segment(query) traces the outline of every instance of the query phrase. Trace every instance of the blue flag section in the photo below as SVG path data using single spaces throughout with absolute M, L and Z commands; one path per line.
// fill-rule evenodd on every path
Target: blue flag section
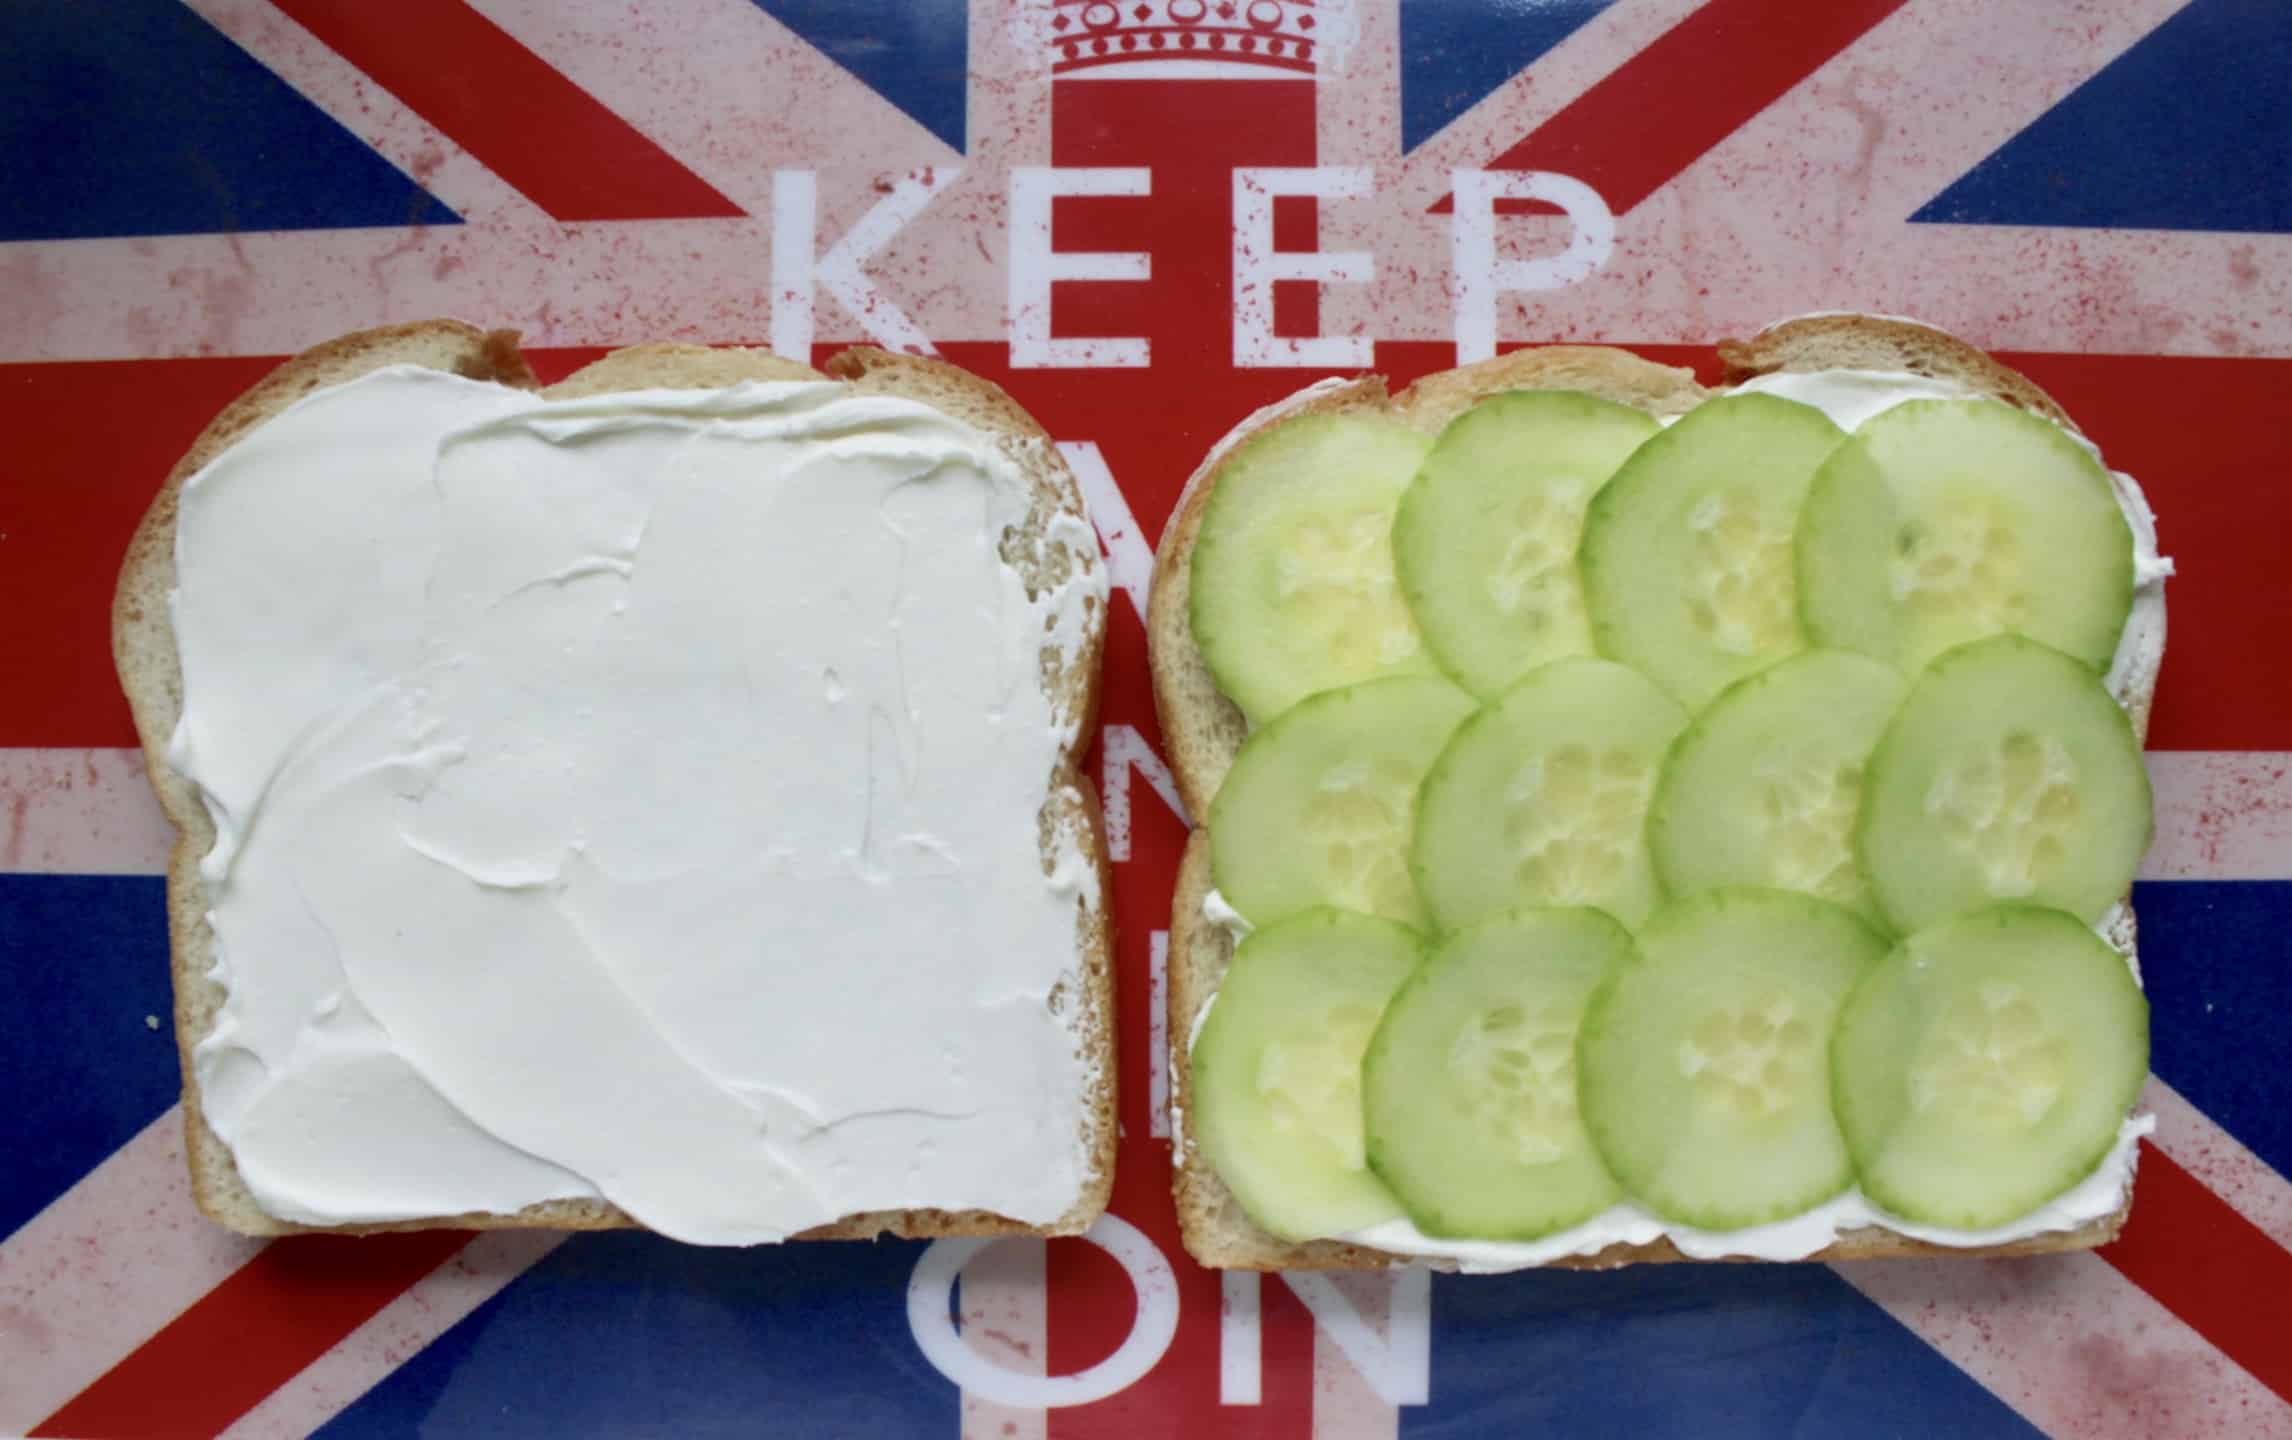
M 1764 1440 L 1768 1437 L 2030 1437 L 2038 1434 L 2020 1416 L 1822 1265 L 1643 1266 L 1609 1273 L 1531 1272 L 1505 1276 L 1433 1277 L 1431 1404 L 1400 1411 L 1402 1436 L 1692 1436 L 1699 1440 Z
M 10 1011 L 37 1022 L 13 1025 L 0 1049 L 0 1091 L 21 1101 L 0 1107 L 0 1241 L 150 1123 L 175 1101 L 180 1084 L 171 994 L 164 882 L 158 878 L 0 874 L 0 971 Z
M 897 1241 L 730 1250 L 683 1246 L 648 1234 L 577 1235 L 355 1402 L 319 1433 L 339 1439 L 483 1434 L 502 1440 L 571 1435 L 842 1437 L 957 1436 L 959 1393 L 924 1360 L 910 1337 L 905 1314 L 906 1281 L 924 1245 Z
M 969 8 L 965 0 L 753 0 L 764 11 L 959 153 L 966 148 Z
M 1416 149 L 1612 4 L 1614 0 L 1402 0 L 1400 7 L 1402 140 L 1404 152 Z
M 2135 893 L 2142 975 L 2150 1003 L 2152 1070 L 2280 1173 L 2292 1173 L 2292 1106 L 2287 1105 L 2286 1083 L 2292 1072 L 2292 969 L 2281 963 L 2286 930 L 2292 926 L 2292 882 L 2242 881 L 2141 883 Z
M 0 216 L 0 241 L 454 224 L 459 217 L 335 120 L 177 0 L 107 0 L 88 6 L 15 0 L 0 6 Z
M 2292 6 L 2281 0 L 2194 0 L 1910 217 L 1919 222 L 2292 233 Z

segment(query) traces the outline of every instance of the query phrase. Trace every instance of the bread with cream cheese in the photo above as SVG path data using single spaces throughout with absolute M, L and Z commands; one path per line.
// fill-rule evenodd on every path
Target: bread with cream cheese
M 1156 555 L 1148 623 L 1150 660 L 1157 710 L 1176 784 L 1191 816 L 1204 817 L 1249 728 L 1239 709 L 1220 692 L 1190 633 L 1191 553 L 1223 464 L 1243 440 L 1296 416 L 1344 411 L 1384 415 L 1431 435 L 1482 397 L 1519 389 L 1576 389 L 1665 418 L 1680 415 L 1711 394 L 1688 370 L 1656 365 L 1623 349 L 1550 345 L 1425 376 L 1393 394 L 1380 376 L 1323 382 L 1249 416 L 1212 451 L 1185 486 Z M 1454 1264 L 1333 1240 L 1289 1244 L 1252 1223 L 1182 1124 L 1191 1098 L 1190 1037 L 1233 957 L 1234 937 L 1204 912 L 1212 887 L 1208 829 L 1197 823 L 1181 860 L 1170 921 L 1167 994 L 1175 1198 L 1185 1247 L 1203 1265 L 1241 1270 L 1374 1269 L 1419 1262 L 1453 1270 Z M 1838 313 L 1803 317 L 1718 346 L 1724 381 L 1731 385 L 1777 371 L 1861 370 L 1942 378 L 2030 411 L 2078 433 L 2065 411 L 2038 386 L 1976 347 L 1923 323 Z M 2130 1191 L 2116 1212 L 2072 1229 L 1976 1248 L 1940 1246 L 1876 1228 L 1848 1231 L 1809 1259 L 1842 1260 L 1928 1255 L 1997 1256 L 2090 1249 L 2116 1237 L 2130 1209 Z M 1550 1261 L 1555 1268 L 1593 1269 L 1690 1259 L 1665 1239 L 1644 1245 L 1617 1243 L 1594 1254 Z M 2122 696 L 2137 735 L 2145 736 L 2157 669 L 2152 662 L 2125 677 Z M 2129 899 L 2110 938 L 2129 947 L 2133 937 Z
M 412 364 L 523 389 L 539 388 L 510 331 L 485 332 L 459 322 L 434 321 L 359 332 L 319 345 L 285 362 L 212 421 L 167 478 L 131 542 L 115 594 L 113 648 L 160 804 L 178 832 L 167 872 L 177 1040 L 183 1067 L 186 1138 L 193 1193 L 201 1209 L 228 1229 L 256 1236 L 317 1230 L 358 1234 L 440 1227 L 588 1230 L 630 1227 L 630 1217 L 603 1200 L 551 1200 L 508 1214 L 441 1215 L 388 1223 L 316 1227 L 279 1219 L 263 1211 L 239 1175 L 230 1150 L 203 1118 L 193 1049 L 216 1025 L 225 990 L 211 975 L 214 947 L 200 865 L 216 838 L 195 786 L 169 765 L 167 749 L 183 705 L 181 670 L 170 615 L 178 495 L 185 480 L 265 421 L 306 395 L 389 366 Z M 1071 1210 L 1039 1227 L 983 1211 L 918 1209 L 845 1215 L 796 1239 L 1080 1234 L 1104 1209 L 1111 1185 L 1115 1139 L 1111 929 L 1105 901 L 1110 889 L 1103 825 L 1095 791 L 1079 767 L 1096 712 L 1105 613 L 1097 606 L 1081 643 L 1041 677 L 1046 693 L 1063 713 L 1078 717 L 1073 745 L 1044 783 L 1043 845 L 1059 834 L 1078 835 L 1099 882 L 1077 921 L 1074 993 L 1053 998 L 1067 1007 L 1089 1084 L 1079 1142 L 1085 1180 Z M 1043 430 L 999 388 L 944 363 L 862 348 L 828 360 L 826 372 L 762 351 L 661 343 L 616 351 L 542 392 L 557 399 L 637 389 L 712 389 L 747 381 L 835 379 L 858 391 L 919 401 L 991 437 L 1034 488 L 1031 523 L 1083 515 L 1079 489 Z

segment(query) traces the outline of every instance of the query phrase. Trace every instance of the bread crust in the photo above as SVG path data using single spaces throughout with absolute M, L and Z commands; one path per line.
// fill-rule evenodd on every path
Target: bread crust
M 1905 373 L 1953 381 L 2048 418 L 2073 433 L 2082 434 L 2071 417 L 2040 387 L 1986 352 L 1940 329 L 1902 318 L 1839 313 L 1798 317 L 1767 327 L 1745 341 L 1725 340 L 1717 347 L 1725 382 L 1730 386 L 1765 373 L 1853 370 Z
M 1148 631 L 1156 703 L 1175 779 L 1197 826 L 1188 839 L 1173 895 L 1167 980 L 1167 1034 L 1173 1108 L 1173 1188 L 1183 1243 L 1196 1261 L 1211 1268 L 1370 1270 L 1415 1263 L 1455 1271 L 1456 1263 L 1328 1240 L 1295 1244 L 1273 1237 L 1248 1218 L 1181 1122 L 1193 1108 L 1189 1040 L 1232 959 L 1233 939 L 1203 913 L 1211 888 L 1208 805 L 1248 730 L 1238 710 L 1219 693 L 1192 639 L 1188 611 L 1190 556 L 1220 470 L 1240 444 L 1294 416 L 1336 410 L 1380 411 L 1431 433 L 1484 396 L 1515 389 L 1580 389 L 1663 416 L 1683 413 L 1710 394 L 1687 371 L 1658 366 L 1626 351 L 1604 347 L 1556 346 L 1525 350 L 1422 378 L 1391 397 L 1375 375 L 1291 397 L 1250 416 L 1220 443 L 1188 482 L 1156 558 Z M 1847 369 L 1905 372 L 1949 379 L 2037 413 L 2075 431 L 2073 421 L 2038 387 L 1976 347 L 1916 322 L 1855 315 L 1825 315 L 1788 321 L 1718 347 L 1727 385 L 1772 372 Z M 1872 1226 L 1849 1231 L 1806 1259 L 1828 1261 L 1929 1256 L 1994 1257 L 2055 1253 L 2091 1248 L 2116 1238 L 2130 1210 L 2130 1193 L 2116 1211 L 2077 1228 L 1979 1248 L 1940 1246 Z M 1693 1262 L 1666 1239 L 1645 1245 L 1615 1243 L 1593 1254 L 1558 1259 L 1538 1268 L 1609 1269 L 1636 1263 Z M 2144 737 L 2155 676 L 2152 672 L 2126 705 L 2136 733 Z M 2129 897 L 2119 941 L 2132 943 Z
M 195 1202 L 211 1220 L 237 1233 L 258 1236 L 316 1233 L 363 1235 L 441 1228 L 591 1230 L 642 1228 L 625 1211 L 600 1200 L 553 1200 L 505 1214 L 467 1213 L 380 1223 L 315 1226 L 279 1219 L 261 1210 L 204 1114 L 192 1049 L 211 1029 L 226 992 L 209 974 L 214 959 L 206 891 L 198 866 L 216 838 L 194 786 L 170 766 L 166 751 L 182 707 L 181 675 L 168 598 L 176 582 L 173 546 L 180 489 L 187 479 L 256 427 L 306 395 L 391 365 L 415 364 L 528 390 L 540 389 L 511 330 L 487 332 L 458 321 L 439 320 L 354 332 L 295 355 L 243 394 L 208 425 L 170 474 L 133 535 L 115 590 L 112 632 L 115 659 L 161 808 L 178 831 L 167 873 L 170 942 L 187 1157 Z M 1095 1079 L 1081 1130 L 1088 1174 L 1074 1207 L 1049 1225 L 1036 1226 L 986 1211 L 925 1208 L 857 1213 L 799 1233 L 795 1239 L 934 1238 L 1080 1234 L 1102 1214 L 1110 1197 L 1117 1137 L 1110 864 L 1099 797 L 1082 767 L 1099 701 L 1105 616 L 1100 605 L 1058 680 L 1054 703 L 1077 721 L 1074 740 L 1051 782 L 1044 809 L 1048 824 L 1081 840 L 1097 878 L 1097 901 L 1077 917 L 1078 993 L 1052 1000 L 1079 1006 L 1078 1041 Z M 1085 514 L 1079 488 L 1042 428 L 998 387 L 940 362 L 861 348 L 834 356 L 823 372 L 765 351 L 669 343 L 628 347 L 603 357 L 540 393 L 565 399 L 645 388 L 716 388 L 745 381 L 841 380 L 866 391 L 920 400 L 989 434 L 1034 484 L 1038 516 Z

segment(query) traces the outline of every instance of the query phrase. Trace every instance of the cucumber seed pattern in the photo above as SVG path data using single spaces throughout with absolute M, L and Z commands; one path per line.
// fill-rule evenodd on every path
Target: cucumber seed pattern
M 1772 883 L 1852 906 L 1863 893 L 1864 884 L 1852 850 L 1852 831 L 1861 802 L 1863 775 L 1860 764 L 1838 763 L 1821 749 L 1777 745 L 1762 752 L 1752 768 L 1759 785 L 1759 820 Z
M 1274 588 L 1279 607 L 1347 673 L 1364 676 L 1408 659 L 1420 648 L 1418 635 L 1400 594 L 1390 551 L 1391 511 L 1374 505 L 1335 515 L 1313 515 L 1298 521 L 1274 556 Z
M 2028 623 L 2032 599 L 2026 587 L 2027 568 L 2012 515 L 1995 498 L 1966 495 L 1943 507 L 1928 526 L 1906 525 L 1899 534 L 1890 565 L 1892 597 L 1916 616 L 1956 623 L 1968 636 L 2018 629 Z
M 1524 496 L 1513 510 L 1514 534 L 1485 581 L 1491 604 L 1503 615 L 1513 618 L 1539 636 L 1560 628 L 1583 634 L 1588 624 L 1575 569 L 1575 552 L 1592 486 L 1577 479 L 1555 480 L 1538 491 Z
M 1716 1009 L 1702 1018 L 1681 1042 L 1677 1058 L 1681 1074 L 1690 1081 L 1701 1103 L 1743 1120 L 1770 1118 L 1786 1109 L 1803 1094 L 1808 1073 L 1823 1063 L 1824 1034 L 1799 1013 L 1791 996 L 1777 991 L 1740 1009 Z
M 1713 491 L 1698 502 L 1687 519 L 1694 534 L 1692 586 L 1688 613 L 1699 636 L 1731 656 L 1748 656 L 1789 643 L 1797 633 L 1791 530 L 1768 527 L 1753 496 L 1741 492 Z
M 1419 773 L 1394 756 L 1360 757 L 1329 769 L 1300 817 L 1311 842 L 1319 847 L 1321 866 L 1330 901 L 1350 910 L 1404 919 L 1417 913 L 1418 904 L 1406 861 Z
M 2053 1034 L 2035 1000 L 2011 981 L 1993 980 L 1954 998 L 1907 1075 L 1908 1098 L 1914 1110 L 1923 1113 L 1937 1108 L 1994 1130 L 2019 1130 L 2037 1126 L 2062 1092 L 2066 1062 L 2064 1042 Z
M 1505 837 L 1519 859 L 1517 874 L 1523 897 L 1536 903 L 1599 904 L 1626 881 L 1655 779 L 1654 767 L 1623 747 L 1612 746 L 1599 753 L 1584 744 L 1566 744 L 1533 759 L 1518 772 L 1506 796 Z
M 1537 1007 L 1509 1004 L 1487 1010 L 1460 1028 L 1447 1056 L 1448 1067 L 1477 1122 L 1501 1138 L 1521 1164 L 1547 1165 L 1576 1153 L 1578 1130 L 1574 1045 L 1581 1006 L 1573 1004 Z
M 1924 801 L 1928 814 L 1935 817 L 1948 844 L 1977 863 L 1990 894 L 2004 899 L 2032 895 L 2059 867 L 2067 855 L 2068 838 L 2079 817 L 2076 764 L 2065 746 L 2053 737 L 2018 729 L 2008 732 L 1995 750 L 1938 771 Z
M 1340 1166 L 1358 1171 L 1366 1164 L 1360 1093 L 1361 1059 L 1382 1011 L 1358 1004 L 1342 1004 L 1325 1013 L 1326 1025 L 1309 1033 L 1294 1033 L 1264 1046 L 1255 1078 L 1257 1092 L 1276 1130 L 1325 1145 Z

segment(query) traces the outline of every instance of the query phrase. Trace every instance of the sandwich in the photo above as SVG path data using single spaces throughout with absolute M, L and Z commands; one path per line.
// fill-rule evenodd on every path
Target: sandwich
M 2026 1254 L 2104 1244 L 2127 1217 L 2148 1051 L 2129 888 L 2152 826 L 2141 746 L 2164 640 L 2161 558 L 2148 505 L 2040 388 L 1972 345 L 1915 321 L 1837 314 L 1802 317 L 1721 346 L 1722 388 L 1613 347 L 1535 347 L 1389 389 L 1379 377 L 1326 380 L 1247 418 L 1206 457 L 1181 496 L 1156 561 L 1148 626 L 1155 696 L 1177 786 L 1196 820 L 1174 892 L 1168 993 L 1176 1200 L 1186 1247 L 1204 1265 L 1233 1268 L 1603 1268 L 1643 1261 Z
M 454 1227 L 647 1228 L 690 1243 L 1082 1232 L 1106 1206 L 1115 1145 L 1108 879 L 1098 799 L 1078 767 L 1096 708 L 1107 586 L 1076 485 L 1043 431 L 1002 391 L 942 362 L 853 349 L 817 369 L 761 351 L 650 344 L 616 352 L 544 389 L 508 334 L 441 320 L 347 335 L 291 358 L 217 417 L 166 480 L 130 547 L 115 596 L 114 649 L 161 804 L 179 831 L 167 879 L 193 1193 L 215 1221 L 248 1235 Z

